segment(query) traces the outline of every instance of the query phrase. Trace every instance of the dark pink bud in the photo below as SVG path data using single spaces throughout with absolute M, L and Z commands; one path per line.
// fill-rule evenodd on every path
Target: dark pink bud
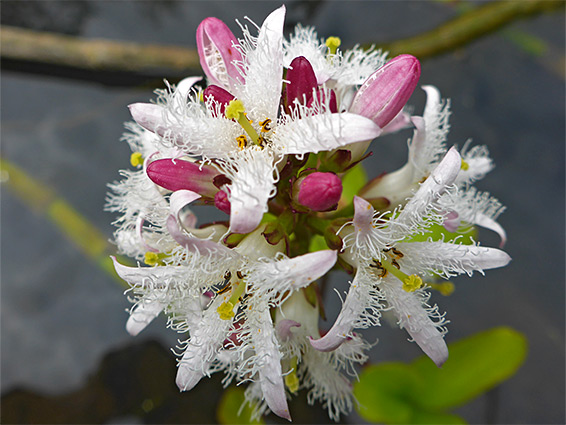
M 203 92 L 203 97 L 205 102 L 209 102 L 211 99 L 214 100 L 220 104 L 220 111 L 221 115 L 224 115 L 225 109 L 229 102 L 236 98 L 226 90 L 216 85 L 208 85 Z
M 336 95 L 334 90 L 327 91 L 320 87 L 319 87 L 315 93 L 316 99 L 321 105 L 328 105 L 330 112 L 334 113 L 338 113 Z M 307 104 L 307 106 L 311 106 L 315 99 L 313 96 Z M 330 93 L 328 104 L 326 99 L 327 93 Z
M 213 184 L 213 180 L 219 173 L 215 168 L 179 159 L 160 159 L 152 162 L 148 165 L 146 171 L 149 178 L 156 184 L 168 190 L 175 191 L 186 189 L 200 194 L 212 198 L 218 190 Z
M 300 56 L 293 59 L 287 72 L 286 77 L 287 83 L 285 88 L 286 92 L 286 104 L 290 109 L 293 106 L 295 99 L 301 104 L 308 104 L 312 97 L 314 88 L 317 88 L 317 80 L 313 69 L 310 63 L 305 57 Z
M 232 81 L 236 80 L 243 82 L 242 76 L 233 62 L 242 60 L 240 52 L 234 46 L 239 44 L 237 39 L 225 23 L 215 17 L 210 17 L 203 20 L 197 29 L 196 37 L 197 47 L 201 65 L 210 83 L 215 84 L 227 89 L 230 88 Z
M 420 75 L 420 63 L 416 57 L 409 55 L 399 55 L 374 72 L 362 85 L 355 96 L 349 111 L 371 119 L 381 128 L 385 127 L 401 111 L 413 92 L 418 82 Z
M 298 181 L 298 189 L 297 201 L 302 205 L 309 208 L 314 211 L 327 211 L 337 204 L 340 199 L 342 192 L 342 183 L 340 179 L 336 174 L 328 172 L 315 172 Z
M 227 214 L 230 214 L 231 208 L 230 202 L 228 196 L 226 192 L 222 190 L 219 190 L 214 197 L 214 202 L 216 207 Z

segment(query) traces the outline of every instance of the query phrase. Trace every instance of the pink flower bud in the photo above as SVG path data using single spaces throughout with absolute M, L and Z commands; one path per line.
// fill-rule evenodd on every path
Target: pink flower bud
M 228 195 L 225 191 L 221 190 L 215 194 L 214 199 L 215 206 L 220 210 L 226 213 L 226 214 L 230 214 L 231 209 L 231 205 L 229 200 Z
M 420 75 L 420 64 L 417 58 L 410 55 L 400 55 L 391 60 L 371 75 L 362 85 L 356 94 L 349 111 L 371 119 L 381 128 L 385 127 L 403 108 L 417 85 Z
M 314 211 L 326 211 L 337 205 L 342 193 L 342 183 L 340 179 L 336 174 L 328 172 L 315 172 L 298 181 L 298 192 L 297 201 L 302 205 L 309 208 Z
M 191 162 L 179 159 L 160 159 L 152 162 L 148 165 L 146 171 L 149 178 L 156 184 L 168 190 L 175 191 L 184 189 L 199 193 L 199 194 L 212 198 L 218 190 L 213 183 L 213 179 L 219 174 L 217 170 L 210 166 L 205 166 Z
M 225 112 L 225 108 L 231 100 L 236 98 L 226 90 L 216 85 L 209 85 L 203 92 L 203 97 L 205 102 L 209 102 L 210 100 L 214 100 L 220 104 L 220 114 L 223 116 Z
M 313 91 L 317 86 L 317 80 L 311 64 L 305 57 L 300 56 L 293 59 L 290 65 L 285 78 L 288 82 L 285 87 L 285 96 L 286 104 L 288 108 L 293 108 L 295 100 L 304 105 L 308 104 L 311 100 L 313 95 Z
M 226 89 L 230 89 L 232 80 L 237 80 L 243 83 L 243 78 L 233 62 L 242 60 L 240 52 L 234 46 L 239 44 L 237 39 L 225 23 L 215 17 L 210 17 L 203 20 L 198 27 L 196 35 L 197 47 L 201 65 L 210 83 L 218 85 Z

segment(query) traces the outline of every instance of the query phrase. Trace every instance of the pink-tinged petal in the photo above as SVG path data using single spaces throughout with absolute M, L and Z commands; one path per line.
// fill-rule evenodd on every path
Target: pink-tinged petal
M 171 194 L 170 201 L 170 211 L 171 215 L 177 217 L 182 209 L 201 197 L 198 193 L 188 190 L 179 190 Z
M 373 218 L 375 211 L 372 205 L 364 199 L 355 195 L 353 200 L 354 206 L 354 217 L 353 221 L 356 231 L 362 233 L 367 234 L 371 232 L 373 228 Z
M 295 154 L 316 153 L 320 151 L 327 151 L 337 149 L 349 144 L 371 140 L 380 135 L 381 129 L 371 120 L 360 115 L 348 113 L 333 113 L 308 116 L 279 125 L 271 140 L 280 147 L 285 154 Z
M 197 30 L 196 36 L 197 48 L 201 65 L 210 83 L 218 85 L 224 88 L 229 89 L 235 81 L 242 82 L 242 77 L 237 67 L 235 66 L 234 61 L 241 61 L 242 57 L 239 50 L 235 47 L 239 44 L 237 39 L 225 23 L 218 19 L 213 17 L 209 17 L 202 21 Z
M 504 229 L 498 222 L 491 218 L 483 214 L 479 213 L 475 216 L 474 224 L 496 232 L 500 237 L 500 242 L 499 247 L 503 248 L 506 243 L 507 239 L 506 231 Z
M 341 310 L 335 322 L 332 327 L 322 338 L 315 340 L 309 337 L 309 342 L 316 350 L 324 352 L 334 351 L 345 342 L 360 319 L 362 315 L 368 306 L 371 298 L 369 294 L 371 290 L 371 286 L 366 284 L 368 282 L 363 282 L 363 273 L 359 269 L 351 285 Z
M 439 367 L 445 362 L 448 357 L 448 350 L 443 335 L 440 330 L 444 322 L 443 318 L 437 318 L 438 313 L 435 308 L 431 310 L 426 303 L 427 298 L 421 292 L 407 292 L 403 290 L 400 281 L 393 281 L 386 279 L 381 283 L 381 288 L 389 305 L 397 317 L 399 325 L 401 328 L 406 330 L 427 356 Z M 433 321 L 430 315 L 433 315 L 437 321 Z
M 203 97 L 205 102 L 209 102 L 213 100 L 219 104 L 219 110 L 220 116 L 224 116 L 226 107 L 228 103 L 236 98 L 226 90 L 219 86 L 215 85 L 209 85 L 203 92 Z
M 155 253 L 159 252 L 159 250 L 153 247 L 148 244 L 147 243 L 143 235 L 143 224 L 146 220 L 142 217 L 138 217 L 136 221 L 136 233 L 140 242 L 146 251 L 155 252 Z
M 405 105 L 416 87 L 420 76 L 420 64 L 417 58 L 410 55 L 400 55 L 390 61 L 375 72 L 362 84 L 355 97 L 350 108 L 350 112 L 356 113 L 372 119 L 376 124 L 382 128 L 395 118 Z
M 214 167 L 195 163 L 179 159 L 173 159 L 166 158 L 153 161 L 147 166 L 146 171 L 149 178 L 157 185 L 172 191 L 187 190 L 198 193 L 204 196 L 213 197 L 218 190 L 212 180 L 220 174 Z
M 135 103 L 128 106 L 133 119 L 141 126 L 146 129 L 160 136 L 164 135 L 168 128 L 167 124 L 164 120 L 165 108 L 159 105 L 146 103 Z
M 126 325 L 126 329 L 130 335 L 135 336 L 138 334 L 161 313 L 167 304 L 157 300 L 153 300 L 146 302 L 140 302 L 131 313 Z
M 214 252 L 220 254 L 224 254 L 233 255 L 230 249 L 216 242 L 209 240 L 200 239 L 196 237 L 189 236 L 180 229 L 176 216 L 170 215 L 167 220 L 167 229 L 172 238 L 180 245 L 192 252 Z
M 303 179 L 298 183 L 298 201 L 301 205 L 305 206 L 314 211 L 326 211 L 337 205 L 342 193 L 342 183 L 339 177 L 333 173 L 314 172 Z
M 287 402 L 280 360 L 281 356 L 270 315 L 269 309 L 266 305 L 257 316 L 257 324 L 252 325 L 250 331 L 252 342 L 255 348 L 257 368 L 259 372 L 259 381 L 262 392 L 266 402 L 271 411 L 278 416 L 291 421 L 291 418 Z
M 276 325 L 276 329 L 277 333 L 281 339 L 285 341 L 289 339 L 292 335 L 291 328 L 296 327 L 301 327 L 301 324 L 293 320 L 287 319 L 283 319 Z
M 389 122 L 386 126 L 382 128 L 382 135 L 393 133 L 406 128 L 410 127 L 412 124 L 411 115 L 401 110 L 398 115 Z
M 297 102 L 306 106 L 313 96 L 313 90 L 317 88 L 317 82 L 315 74 L 311 64 L 304 56 L 300 56 L 293 59 L 290 65 L 285 78 L 288 82 L 285 86 L 286 104 L 290 109 Z
M 431 85 L 426 85 L 421 87 L 426 93 L 426 100 L 425 109 L 423 115 L 424 121 L 428 123 L 433 122 L 437 119 L 437 116 L 441 107 L 441 98 L 440 93 L 437 88 Z
M 456 211 L 451 211 L 444 216 L 443 227 L 449 232 L 456 232 L 459 226 L 461 221 L 459 215 Z
M 230 214 L 231 208 L 231 206 L 228 194 L 225 191 L 221 190 L 216 193 L 216 194 L 214 198 L 214 202 L 216 207 L 227 214 Z

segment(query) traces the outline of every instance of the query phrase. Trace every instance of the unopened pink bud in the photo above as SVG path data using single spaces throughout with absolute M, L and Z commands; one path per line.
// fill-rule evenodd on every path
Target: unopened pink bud
M 337 205 L 342 193 L 342 183 L 340 179 L 336 174 L 328 172 L 314 172 L 300 181 L 298 185 L 299 187 L 297 201 L 302 205 L 309 208 L 314 211 L 326 211 Z
M 396 57 L 377 70 L 362 84 L 355 97 L 349 111 L 371 119 L 382 128 L 395 118 L 402 109 L 412 94 L 418 82 L 420 75 L 420 63 L 416 57 L 409 55 L 401 55 Z
M 210 83 L 218 85 L 226 89 L 229 89 L 233 80 L 243 81 L 240 73 L 233 62 L 242 60 L 240 52 L 234 46 L 239 44 L 237 39 L 225 23 L 215 17 L 210 17 L 203 20 L 197 29 L 196 37 L 197 47 L 201 65 Z
M 226 192 L 222 190 L 219 190 L 214 197 L 214 202 L 216 207 L 227 214 L 230 214 L 231 209 L 231 205 L 228 196 Z
M 213 197 L 218 190 L 214 185 L 213 180 L 219 173 L 215 168 L 179 159 L 160 159 L 152 162 L 148 165 L 146 171 L 149 178 L 156 184 L 164 188 L 172 191 L 176 191 L 184 189 L 192 191 L 208 197 Z
M 203 92 L 203 97 L 205 102 L 209 102 L 210 100 L 214 100 L 220 104 L 220 113 L 223 117 L 226 107 L 230 101 L 236 99 L 233 95 L 226 90 L 216 85 L 208 85 Z
M 295 102 L 296 101 L 304 105 L 308 104 L 311 100 L 313 95 L 313 91 L 317 86 L 317 80 L 312 66 L 308 60 L 302 56 L 300 56 L 293 59 L 286 74 L 286 79 L 288 82 L 285 87 L 286 102 L 287 108 L 292 108 Z

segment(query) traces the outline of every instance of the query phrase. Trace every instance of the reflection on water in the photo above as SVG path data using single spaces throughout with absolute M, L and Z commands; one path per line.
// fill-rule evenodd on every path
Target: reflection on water
M 464 50 L 423 63 L 422 83 L 437 85 L 444 96 L 451 97 L 454 112 L 450 141 L 461 145 L 471 136 L 477 144 L 486 143 L 498 166 L 479 188 L 493 193 L 509 208 L 501 219 L 510 237 L 506 249 L 514 259 L 512 266 L 459 286 L 450 298 L 435 299 L 450 316 L 448 342 L 496 325 L 509 325 L 527 334 L 532 349 L 528 361 L 516 377 L 501 388 L 497 421 L 504 423 L 558 423 L 564 421 L 564 280 L 562 267 L 564 256 L 564 80 L 547 65 L 563 62 L 564 24 L 559 13 L 513 26 L 539 38 L 561 56 L 534 57 L 500 35 L 485 39 Z M 129 305 L 118 286 L 71 245 L 45 219 L 33 213 L 11 194 L 3 191 L 2 210 L 2 421 L 15 422 L 26 413 L 28 422 L 99 422 L 143 416 L 143 422 L 214 422 L 213 408 L 220 391 L 219 376 L 203 381 L 192 393 L 179 395 L 174 384 L 175 362 L 172 354 L 160 347 L 173 346 L 176 335 L 163 329 L 163 321 L 154 324 L 134 340 L 123 330 Z M 53 188 L 110 237 L 112 216 L 102 211 L 107 183 L 118 178 L 118 169 L 128 167 L 129 149 L 119 141 L 123 122 L 129 119 L 126 104 L 150 98 L 151 89 L 127 84 L 122 87 L 10 71 L 2 74 L 2 155 Z M 247 15 L 258 23 L 278 4 L 269 2 L 169 2 L 2 2 L 2 23 L 92 37 L 193 46 L 196 26 L 205 16 L 216 15 L 236 30 L 233 18 Z M 316 25 L 320 35 L 339 35 L 346 47 L 358 42 L 388 40 L 429 29 L 457 13 L 450 4 L 413 2 L 289 2 L 288 21 Z M 398 168 L 405 160 L 408 131 L 378 142 L 367 168 L 371 177 Z M 372 360 L 408 360 L 419 354 L 417 348 L 406 344 L 405 336 L 384 326 L 366 335 L 369 340 L 381 339 Z M 320 407 L 291 406 L 296 422 L 327 422 Z M 485 422 L 483 398 L 459 411 L 470 422 Z M 528 404 L 534 384 L 545 402 Z M 425 96 L 416 92 L 411 102 L 420 111 Z M 338 305 L 337 297 L 329 290 L 330 310 Z M 156 407 L 145 412 L 142 407 L 149 398 Z M 332 283 L 343 285 L 346 278 L 341 276 Z M 304 397 L 295 397 L 296 403 L 304 403 Z M 353 414 L 349 422 L 360 421 Z

